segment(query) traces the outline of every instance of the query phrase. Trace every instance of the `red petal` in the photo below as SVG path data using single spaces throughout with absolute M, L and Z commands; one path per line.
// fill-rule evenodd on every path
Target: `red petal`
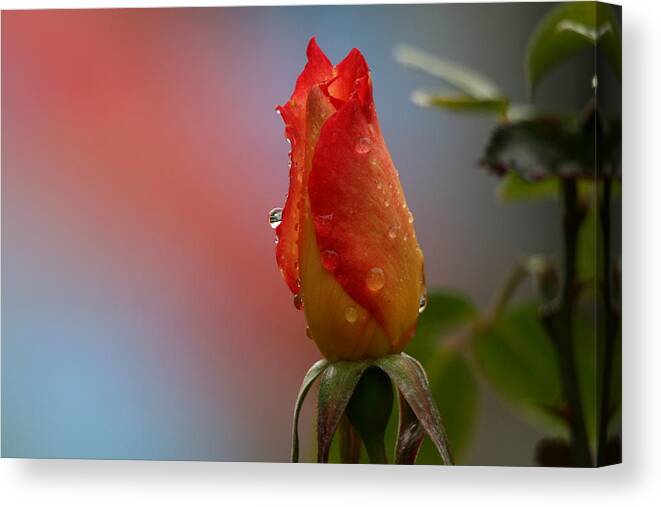
M 305 129 L 307 97 L 312 87 L 333 78 L 333 67 L 331 63 L 318 46 L 314 37 L 308 43 L 307 54 L 308 61 L 297 80 L 295 88 L 289 101 L 283 106 L 277 107 L 286 125 L 285 134 L 292 144 L 290 155 L 291 161 L 289 191 L 283 211 L 282 221 L 276 230 L 278 241 L 276 249 L 276 258 L 282 274 L 289 288 L 296 294 L 299 290 L 299 269 L 298 264 L 299 260 L 300 204 L 303 194 L 303 172 L 306 147 L 306 136 Z
M 308 189 L 319 249 L 337 252 L 340 260 L 333 273 L 346 292 L 358 303 L 367 309 L 383 327 L 394 349 L 401 349 L 410 337 L 410 331 L 417 321 L 419 298 L 424 290 L 423 257 L 418 245 L 397 173 L 380 132 L 374 109 L 369 76 L 358 72 L 346 74 L 358 75 L 348 100 L 323 126 L 313 159 Z M 384 274 L 384 286 L 375 290 L 368 281 L 369 274 L 376 267 Z M 347 94 L 343 81 L 340 76 L 336 81 L 337 89 L 331 91 L 341 98 Z M 320 228 L 316 217 L 332 217 L 332 226 Z M 353 56 L 353 70 L 362 57 Z
M 361 78 L 368 76 L 369 72 L 368 66 L 363 56 L 360 51 L 354 48 L 347 55 L 336 67 L 336 77 L 327 84 L 327 92 L 336 107 L 340 107 L 351 98 L 354 92 L 357 81 Z

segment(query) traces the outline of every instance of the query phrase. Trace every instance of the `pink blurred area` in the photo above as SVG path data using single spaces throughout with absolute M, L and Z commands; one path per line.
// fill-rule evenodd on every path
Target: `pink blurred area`
M 127 342 L 115 361 L 132 352 L 145 359 L 144 368 L 129 385 L 139 386 L 145 376 L 162 380 L 149 395 L 163 397 L 164 425 L 171 412 L 201 410 L 184 416 L 181 439 L 208 426 L 201 419 L 215 421 L 217 431 L 235 432 L 216 458 L 239 459 L 285 459 L 288 445 L 290 411 L 300 378 L 318 354 L 305 335 L 305 327 L 276 268 L 273 250 L 274 235 L 267 222 L 269 207 L 280 203 L 287 184 L 287 150 L 279 120 L 271 107 L 256 116 L 270 115 L 272 125 L 255 125 L 256 107 L 250 93 L 260 93 L 261 84 L 250 78 L 251 60 L 241 48 L 240 26 L 220 17 L 209 23 L 210 10 L 176 10 L 48 11 L 3 13 L 3 176 L 6 262 L 43 274 L 35 281 L 34 292 L 53 274 L 61 292 L 74 293 L 73 300 L 84 299 L 78 287 L 92 286 L 85 294 L 96 302 L 95 313 L 117 313 L 120 319 L 128 313 L 149 324 L 150 338 L 129 331 L 108 339 Z M 278 179 L 260 177 L 265 165 L 281 165 Z M 79 308 L 68 307 L 69 319 L 80 318 Z M 60 339 L 54 335 L 33 337 L 34 341 Z M 196 458 L 194 452 L 169 456 Z M 167 446 L 156 456 L 168 457 Z M 199 405 L 190 406 L 190 398 L 198 398 Z M 125 410 L 141 410 L 138 402 Z M 279 148 L 263 151 L 268 143 Z M 82 339 L 99 340 L 91 334 Z

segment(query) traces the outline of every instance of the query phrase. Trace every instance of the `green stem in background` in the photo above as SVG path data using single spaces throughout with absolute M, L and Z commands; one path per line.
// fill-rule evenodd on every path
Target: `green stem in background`
M 528 274 L 525 263 L 526 262 L 522 261 L 515 264 L 510 271 L 504 283 L 498 291 L 495 296 L 487 315 L 487 322 L 494 323 L 507 307 L 511 299 L 514 295 L 519 286 L 525 279 Z
M 580 394 L 579 384 L 574 356 L 573 329 L 574 292 L 576 281 L 576 265 L 578 234 L 584 214 L 578 205 L 577 185 L 575 180 L 570 179 L 563 182 L 563 270 L 562 281 L 561 306 L 558 317 L 558 332 L 555 340 L 559 358 L 563 388 L 570 411 L 571 440 L 576 466 L 588 466 L 592 465 Z
M 603 253 L 603 268 L 602 275 L 603 279 L 604 323 L 604 349 L 602 377 L 601 399 L 599 419 L 599 432 L 597 452 L 597 465 L 606 465 L 606 450 L 610 409 L 610 391 L 612 376 L 613 356 L 616 328 L 616 318 L 613 297 L 612 283 L 611 250 L 611 203 L 612 183 L 610 178 L 606 178 L 603 185 L 603 193 L 599 210 L 602 231 Z
M 573 331 L 574 299 L 576 280 L 576 265 L 578 234 L 584 214 L 578 203 L 577 186 L 575 179 L 568 179 L 562 182 L 563 214 L 563 267 L 561 287 L 561 298 L 555 312 L 549 316 L 548 323 L 557 354 L 564 396 L 568 406 L 571 442 L 574 461 L 576 466 L 584 467 L 592 466 L 591 458 L 580 395 L 579 384 L 574 355 Z
M 346 410 L 347 417 L 362 439 L 370 462 L 374 464 L 384 464 L 388 463 L 385 445 L 385 432 L 393 408 L 393 388 L 389 377 L 379 368 L 371 367 L 364 373 L 355 389 Z

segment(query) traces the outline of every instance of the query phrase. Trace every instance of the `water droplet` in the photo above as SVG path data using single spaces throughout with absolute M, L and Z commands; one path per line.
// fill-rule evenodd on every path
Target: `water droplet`
M 279 239 L 276 235 L 275 240 L 276 241 L 274 241 L 276 245 L 279 243 Z
M 384 287 L 385 283 L 385 276 L 382 268 L 374 267 L 368 272 L 366 282 L 368 289 L 374 292 L 380 291 Z
M 420 298 L 419 301 L 419 313 L 421 313 L 426 309 L 427 305 L 427 297 L 425 293 L 423 293 Z
M 414 221 L 414 219 L 413 215 L 409 209 L 408 214 L 408 221 L 411 225 Z
M 386 208 L 390 206 L 390 202 L 386 200 L 385 202 L 384 200 L 384 205 Z
M 283 209 L 281 208 L 273 208 L 269 213 L 269 222 L 270 226 L 274 229 L 278 227 L 280 224 L 282 220 L 282 215 Z
M 376 188 L 381 191 L 383 190 L 383 186 L 381 182 L 377 182 Z
M 352 324 L 355 323 L 358 317 L 358 313 L 357 309 L 351 306 L 350 306 L 346 308 L 345 313 L 345 318 L 348 322 Z
M 325 249 L 320 252 L 321 257 L 321 261 L 324 268 L 330 271 L 334 271 L 339 264 L 339 257 L 338 253 L 333 250 L 329 249 Z
M 297 310 L 302 310 L 304 306 L 302 293 L 300 291 L 294 296 L 293 301 L 294 305 Z
M 376 158 L 372 158 L 370 162 L 372 166 L 377 166 L 378 164 L 378 162 Z
M 315 227 L 317 234 L 321 237 L 327 237 L 331 234 L 332 226 L 333 214 L 328 214 L 324 215 L 318 215 L 314 216 Z
M 406 232 L 403 237 L 403 240 L 406 242 L 408 239 L 408 235 Z
M 389 239 L 393 240 L 396 239 L 399 227 L 400 226 L 394 225 L 388 229 L 388 235 Z
M 370 152 L 371 148 L 372 140 L 368 137 L 363 137 L 358 140 L 358 141 L 355 147 L 355 151 L 359 154 L 366 154 Z

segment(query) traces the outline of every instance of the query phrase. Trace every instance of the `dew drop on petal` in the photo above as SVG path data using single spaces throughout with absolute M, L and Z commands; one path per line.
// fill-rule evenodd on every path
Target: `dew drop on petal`
M 386 200 L 385 202 L 384 200 L 384 205 L 386 208 L 390 206 L 390 202 Z
M 350 306 L 346 308 L 345 313 L 345 318 L 348 322 L 352 324 L 355 323 L 358 317 L 358 313 L 357 309 L 351 306 Z
M 279 208 L 273 208 L 269 213 L 269 222 L 270 226 L 274 229 L 278 227 L 282 221 L 282 215 L 283 209 L 278 207 Z
M 388 233 L 388 238 L 392 240 L 396 239 L 397 235 L 397 232 L 399 228 L 397 225 L 393 225 L 393 226 L 389 228 Z
M 357 142 L 355 147 L 355 151 L 359 154 L 365 154 L 369 153 L 371 149 L 372 141 L 369 137 L 362 137 Z
M 380 191 L 384 190 L 383 189 L 383 186 L 381 182 L 377 182 L 376 188 Z
M 294 305 L 297 310 L 302 310 L 304 306 L 302 293 L 300 291 L 294 296 L 293 301 Z
M 337 252 L 331 249 L 325 249 L 320 252 L 321 262 L 324 268 L 330 271 L 334 271 L 339 264 L 339 256 Z
M 408 214 L 408 221 L 411 225 L 414 221 L 414 219 L 413 215 L 409 209 Z
M 421 313 L 426 309 L 427 305 L 427 297 L 425 293 L 423 293 L 420 298 L 419 301 L 419 313 Z
M 406 232 L 403 237 L 403 240 L 406 242 L 408 239 L 408 235 Z
M 385 276 L 382 268 L 374 267 L 368 272 L 366 280 L 366 284 L 369 290 L 373 292 L 378 292 L 384 287 L 385 283 Z

